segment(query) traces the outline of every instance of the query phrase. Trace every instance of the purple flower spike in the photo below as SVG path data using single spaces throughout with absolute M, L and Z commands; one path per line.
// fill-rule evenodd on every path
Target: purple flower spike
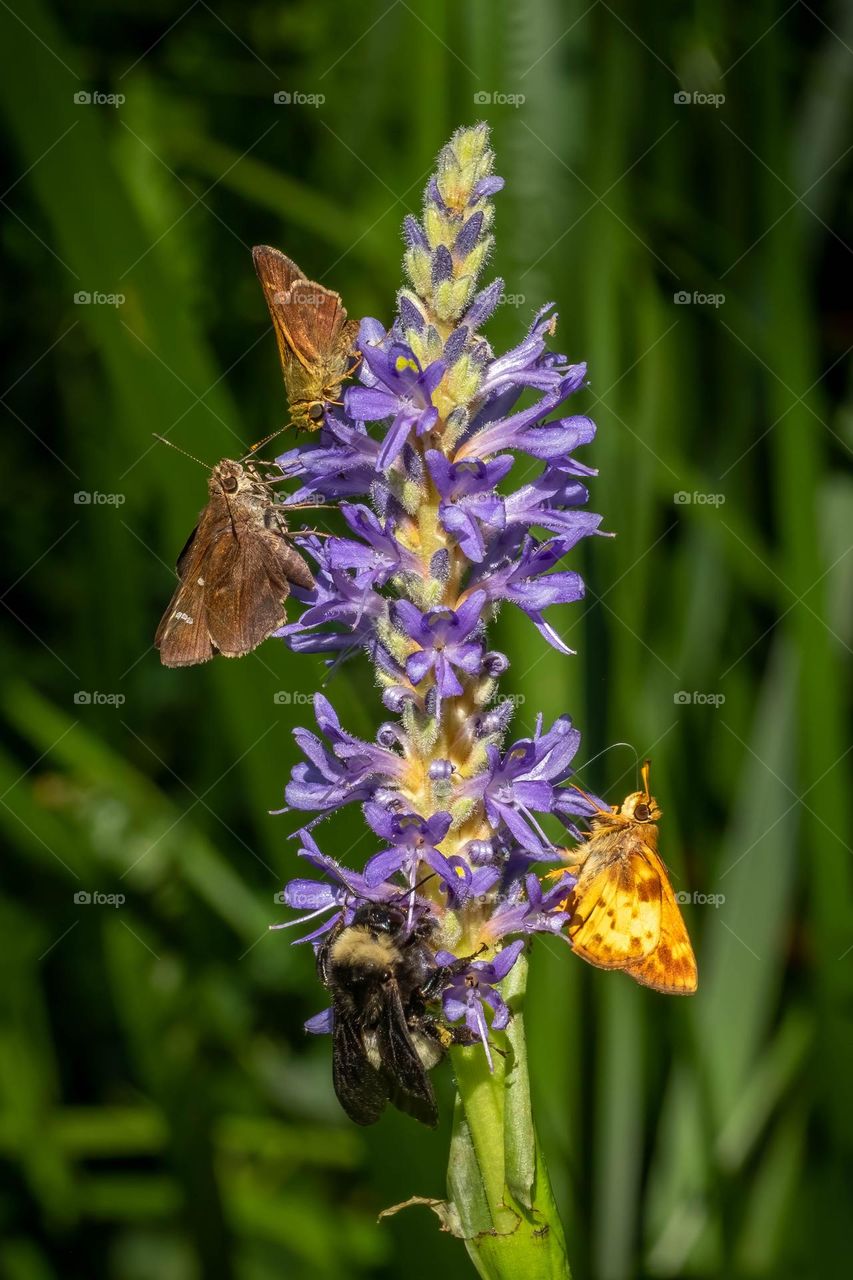
M 549 569 L 563 557 L 565 546 L 562 539 L 555 539 L 545 545 L 528 536 L 524 541 L 519 558 L 479 579 L 478 586 L 493 601 L 506 599 L 524 611 L 547 641 L 555 648 L 566 654 L 574 653 L 543 618 L 542 610 L 550 605 L 571 603 L 583 598 L 585 587 L 580 575 L 572 571 L 548 573 Z
M 484 457 L 511 448 L 524 449 L 534 430 L 540 429 L 543 420 L 584 382 L 586 365 L 570 366 L 558 379 L 550 375 L 546 378 L 547 388 L 539 400 L 525 409 L 509 415 L 509 410 L 516 401 L 523 387 L 509 383 L 502 392 L 495 394 L 474 420 L 471 431 L 456 453 L 454 460 L 470 455 Z M 535 443 L 536 437 L 534 432 L 532 438 Z
M 565 929 L 570 912 L 559 909 L 576 883 L 575 877 L 568 874 L 559 878 L 547 892 L 543 892 L 542 882 L 536 874 L 531 873 L 515 882 L 511 893 L 491 917 L 488 927 L 489 937 L 498 940 L 508 934 L 540 932 L 558 934 Z
M 307 1033 L 316 1035 L 325 1034 L 332 1034 L 334 1023 L 333 1012 L 330 1007 L 324 1010 L 308 1019 L 304 1024 L 304 1028 Z
M 356 539 L 329 538 L 327 557 L 332 568 L 355 571 L 356 580 L 371 587 L 382 586 L 396 573 L 402 571 L 419 574 L 421 569 L 419 559 L 402 546 L 394 536 L 394 522 L 387 519 L 383 525 L 366 506 L 343 504 L 340 509 Z
M 583 825 L 603 803 L 572 785 L 580 735 L 566 715 L 549 726 L 499 689 L 513 653 L 498 653 L 487 625 L 504 602 L 516 606 L 554 649 L 569 655 L 567 624 L 552 622 L 551 606 L 576 603 L 585 596 L 574 553 L 580 540 L 600 533 L 600 517 L 586 509 L 595 459 L 574 455 L 595 442 L 595 424 L 581 412 L 569 414 L 566 402 L 586 383 L 586 365 L 554 346 L 557 318 L 553 304 L 543 305 L 511 351 L 494 351 L 483 329 L 502 298 L 505 282 L 478 278 L 493 244 L 494 197 L 504 183 L 494 174 L 486 124 L 459 131 L 443 150 L 425 193 L 423 219 L 405 218 L 404 282 L 390 326 L 368 317 L 358 324 L 358 378 L 325 411 L 321 426 L 277 459 L 290 493 L 279 505 L 296 545 L 312 563 L 313 588 L 293 588 L 290 601 L 302 608 L 278 631 L 294 653 L 319 653 L 332 672 L 346 659 L 371 662 L 376 701 L 389 717 L 369 742 L 346 731 L 325 695 L 314 696 L 315 730 L 294 730 L 301 756 L 285 788 L 287 809 L 305 811 L 299 853 L 315 872 L 288 882 L 282 898 L 318 952 L 350 926 L 402 929 L 401 946 L 415 941 L 426 972 L 422 987 L 401 996 L 407 1026 L 423 1015 L 466 1025 L 492 1062 L 489 1038 L 505 1029 L 511 1015 L 499 988 L 533 934 L 565 936 L 573 877 L 566 872 L 567 856 L 551 840 L 584 839 Z M 360 804 L 373 841 L 366 863 L 352 870 L 322 853 L 310 832 L 323 817 L 351 804 Z M 299 503 L 335 507 L 313 532 L 300 533 Z M 340 1009 L 336 1001 L 305 1024 L 311 1034 L 328 1034 Z M 458 939 L 483 958 L 468 958 L 438 992 Z M 372 684 L 359 676 L 358 692 L 367 704 Z M 520 725 L 516 742 L 506 745 L 513 714 Z M 556 864 L 556 879 L 540 878 L 543 863 Z
M 454 854 L 448 860 L 455 873 L 455 878 L 445 881 L 442 886 L 447 895 L 447 908 L 458 912 L 469 905 L 488 901 L 492 891 L 501 879 L 502 869 L 494 865 L 471 866 L 466 858 Z
M 547 350 L 546 339 L 555 331 L 557 318 L 553 311 L 553 304 L 547 304 L 541 308 L 524 340 L 505 355 L 493 361 L 481 389 L 481 394 L 494 395 L 509 388 L 532 387 L 547 390 L 558 384 L 570 367 L 563 356 L 556 356 Z
M 462 322 L 469 330 L 476 331 L 488 320 L 500 302 L 501 295 L 504 291 L 504 281 L 499 278 L 472 299 L 470 307 Z

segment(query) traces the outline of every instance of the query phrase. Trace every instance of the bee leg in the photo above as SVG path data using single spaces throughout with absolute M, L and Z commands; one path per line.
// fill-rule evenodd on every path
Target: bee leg
M 318 976 L 322 984 L 328 988 L 330 984 L 330 975 L 329 958 L 332 945 L 345 926 L 342 917 L 328 934 L 318 950 L 316 956 L 316 964 Z
M 424 1033 L 434 1040 L 445 1050 L 455 1045 L 469 1046 L 479 1041 L 479 1036 L 465 1025 L 453 1026 L 437 1018 L 426 1016 L 418 1020 L 418 1028 Z
M 464 1024 L 457 1026 L 451 1025 L 436 1018 L 425 1017 L 417 1021 L 419 1029 L 438 1043 L 445 1051 L 454 1046 L 470 1047 L 481 1043 L 481 1036 Z M 506 1051 L 500 1048 L 490 1040 L 489 1045 L 490 1049 L 503 1057 L 507 1056 Z
M 451 964 L 439 966 L 433 971 L 421 987 L 421 992 L 424 1000 L 428 1001 L 436 997 L 452 978 L 465 971 L 469 966 L 487 947 L 483 943 L 476 952 L 459 958 Z

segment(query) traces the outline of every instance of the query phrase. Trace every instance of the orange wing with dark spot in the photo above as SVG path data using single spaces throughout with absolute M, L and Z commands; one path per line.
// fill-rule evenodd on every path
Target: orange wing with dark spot
M 572 914 L 568 929 L 574 950 L 584 959 L 601 968 L 622 969 L 643 961 L 656 947 L 660 938 L 661 912 L 660 881 L 653 867 L 643 855 L 644 846 L 638 841 L 633 841 L 633 847 L 616 855 L 598 853 L 593 839 L 572 898 Z
M 646 856 L 658 873 L 661 891 L 660 904 L 660 937 L 656 948 L 638 964 L 626 970 L 641 984 L 668 994 L 692 994 L 698 987 L 698 971 L 691 943 L 664 866 L 658 855 L 646 846 Z
M 670 994 L 688 994 L 697 988 L 697 970 L 692 948 L 662 861 L 650 842 L 642 839 L 634 829 L 616 837 L 610 837 L 598 847 L 595 835 L 591 838 L 577 884 L 571 897 L 572 915 L 567 929 L 575 952 L 596 967 L 624 970 L 642 984 Z

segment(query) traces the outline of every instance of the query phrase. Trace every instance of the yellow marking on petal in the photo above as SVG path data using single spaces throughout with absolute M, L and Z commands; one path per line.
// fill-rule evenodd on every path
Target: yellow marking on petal
M 411 370 L 417 374 L 419 371 L 417 365 L 413 360 L 400 354 L 395 361 L 395 368 L 398 373 L 401 373 L 407 369 Z

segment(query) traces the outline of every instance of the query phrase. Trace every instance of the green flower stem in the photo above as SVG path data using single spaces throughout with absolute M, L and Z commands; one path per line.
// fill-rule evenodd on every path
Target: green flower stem
M 503 995 L 514 1014 L 506 1033 L 492 1033 L 494 1069 L 491 1073 L 481 1048 L 458 1048 L 451 1051 L 458 1091 L 448 1173 L 449 1194 L 471 1259 L 483 1280 L 570 1280 L 565 1239 L 532 1118 L 522 1007 L 527 975 L 527 958 L 522 954 L 505 981 Z

